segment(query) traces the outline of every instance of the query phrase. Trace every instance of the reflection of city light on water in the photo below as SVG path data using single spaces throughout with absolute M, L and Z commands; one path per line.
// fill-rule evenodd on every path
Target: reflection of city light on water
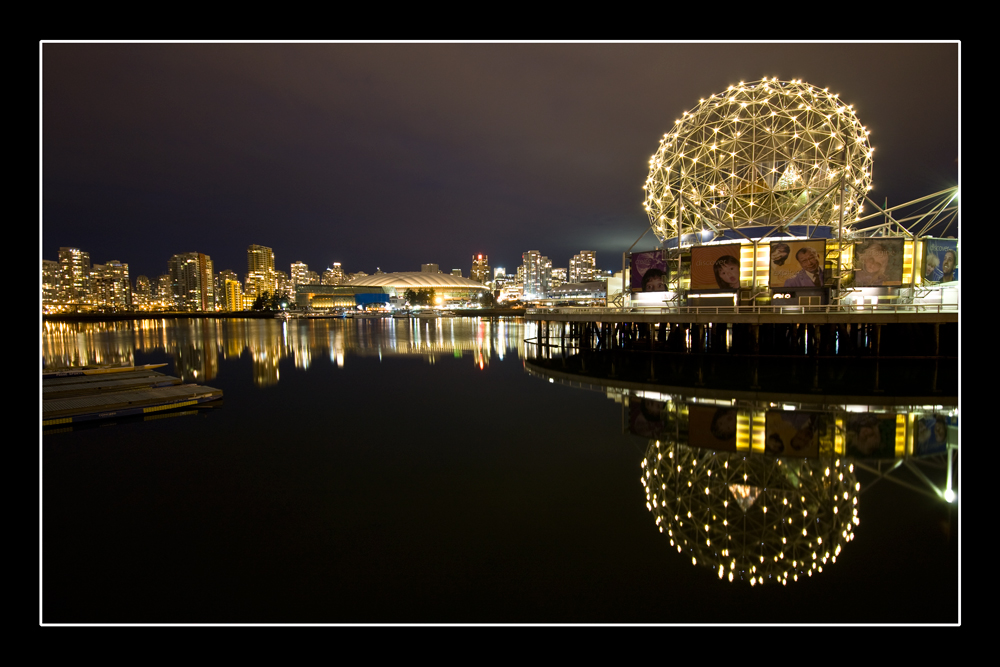
M 784 584 L 821 573 L 824 566 L 835 563 L 844 545 L 854 539 L 854 527 L 860 524 L 856 506 L 859 487 L 851 465 L 837 455 L 831 460 L 784 459 L 740 452 L 719 452 L 650 440 L 642 466 L 647 509 L 654 515 L 656 528 L 668 537 L 671 547 L 690 556 L 693 563 L 716 571 L 720 579 L 745 581 L 753 585 L 777 582 Z

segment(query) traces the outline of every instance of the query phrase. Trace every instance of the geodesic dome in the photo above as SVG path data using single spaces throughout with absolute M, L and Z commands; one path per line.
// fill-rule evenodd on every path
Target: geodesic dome
M 835 562 L 844 546 L 854 539 L 854 527 L 859 524 L 857 505 L 859 487 L 851 461 L 837 455 L 822 459 L 785 459 L 756 454 L 710 451 L 650 439 L 642 466 L 647 509 L 654 515 L 657 528 L 670 540 L 671 547 L 693 560 L 691 564 L 716 571 L 719 578 L 756 584 L 794 582 L 823 572 L 823 567 Z
M 864 194 L 871 189 L 872 153 L 866 129 L 857 118 L 852 107 L 841 102 L 838 95 L 800 81 L 779 81 L 775 78 L 737 85 L 703 100 L 674 123 L 675 127 L 661 138 L 658 151 L 650 158 L 644 205 L 655 233 L 662 240 L 698 231 L 792 224 L 836 226 L 840 223 L 840 181 L 845 177 L 843 222 L 847 227 L 858 215 Z

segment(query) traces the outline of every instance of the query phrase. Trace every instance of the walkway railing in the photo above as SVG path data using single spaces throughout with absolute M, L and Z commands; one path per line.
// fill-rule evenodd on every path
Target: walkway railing
M 626 307 L 573 307 L 529 308 L 525 314 L 608 315 L 641 314 L 646 315 L 669 314 L 678 315 L 757 314 L 856 314 L 861 313 L 876 314 L 937 313 L 958 313 L 960 307 L 956 304 L 855 304 L 839 305 L 789 305 L 705 306 Z

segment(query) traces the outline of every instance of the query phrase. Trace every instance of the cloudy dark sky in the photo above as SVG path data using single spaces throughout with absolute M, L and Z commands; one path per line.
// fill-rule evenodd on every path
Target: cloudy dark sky
M 280 270 L 301 259 L 319 272 L 337 260 L 349 271 L 417 271 L 422 262 L 469 271 L 473 253 L 487 253 L 493 266 L 517 267 L 522 251 L 537 249 L 561 266 L 582 249 L 596 250 L 600 268 L 620 267 L 622 254 L 648 225 L 641 201 L 648 160 L 675 119 L 703 98 L 740 81 L 800 79 L 840 94 L 871 132 L 875 201 L 899 204 L 958 184 L 960 43 L 654 44 L 248 44 L 44 43 L 41 48 L 42 258 L 55 259 L 61 245 L 88 250 L 94 263 L 116 259 L 129 263 L 131 276 L 164 274 L 170 254 L 195 251 L 211 255 L 217 270 L 246 271 L 246 247 L 255 243 L 272 247 Z M 648 235 L 636 250 L 655 245 Z

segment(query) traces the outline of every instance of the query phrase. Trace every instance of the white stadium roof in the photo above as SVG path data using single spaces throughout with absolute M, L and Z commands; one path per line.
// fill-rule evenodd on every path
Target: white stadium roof
M 413 272 L 398 272 L 373 275 L 357 279 L 347 284 L 357 286 L 375 286 L 380 287 L 391 286 L 397 289 L 424 288 L 453 289 L 459 288 L 487 290 L 486 286 L 470 279 L 443 273 Z

